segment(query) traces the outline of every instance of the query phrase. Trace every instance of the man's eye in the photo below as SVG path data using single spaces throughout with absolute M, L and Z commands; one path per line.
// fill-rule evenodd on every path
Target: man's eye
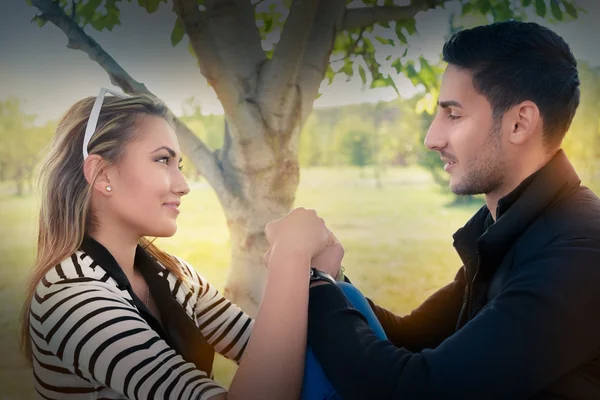
M 461 117 L 457 115 L 449 114 L 449 118 L 453 120 L 459 119 Z

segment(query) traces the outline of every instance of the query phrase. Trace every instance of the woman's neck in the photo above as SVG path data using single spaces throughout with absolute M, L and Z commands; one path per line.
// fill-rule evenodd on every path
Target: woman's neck
M 122 227 L 118 227 L 114 224 L 107 226 L 105 225 L 89 233 L 89 236 L 105 247 L 111 254 L 122 269 L 131 282 L 134 275 L 134 263 L 136 248 L 139 242 L 140 238 L 135 235 L 128 235 Z

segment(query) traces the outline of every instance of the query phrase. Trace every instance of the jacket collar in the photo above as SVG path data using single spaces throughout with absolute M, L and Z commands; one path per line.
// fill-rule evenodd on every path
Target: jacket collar
M 84 235 L 80 249 L 87 254 L 108 273 L 108 275 L 116 281 L 120 289 L 132 288 L 126 275 L 111 253 L 100 243 L 88 235 Z M 164 268 L 154 261 L 140 245 L 137 245 L 134 261 L 135 266 L 139 269 L 141 273 L 145 276 L 149 273 L 159 274 Z
M 528 178 L 512 192 L 499 201 L 499 216 L 496 222 L 485 231 L 484 222 L 490 213 L 486 206 L 482 207 L 466 224 L 453 235 L 455 247 L 465 266 L 471 279 L 474 273 L 473 268 L 469 268 L 478 255 L 484 258 L 486 266 L 494 269 L 518 237 L 550 206 L 559 198 L 572 189 L 579 186 L 580 180 L 563 150 L 559 150 L 547 164 L 534 174 Z

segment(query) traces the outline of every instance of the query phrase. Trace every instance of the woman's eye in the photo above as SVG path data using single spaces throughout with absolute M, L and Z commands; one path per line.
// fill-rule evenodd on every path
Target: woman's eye
M 157 160 L 159 162 L 163 162 L 163 160 L 165 164 L 168 164 L 170 160 L 170 157 L 168 157 L 164 156 L 166 157 L 162 157 Z

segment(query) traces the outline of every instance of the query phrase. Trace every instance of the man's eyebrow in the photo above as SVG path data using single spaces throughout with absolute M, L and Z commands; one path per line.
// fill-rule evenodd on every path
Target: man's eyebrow
M 438 105 L 443 108 L 447 108 L 452 106 L 454 107 L 463 108 L 463 106 L 457 101 L 453 100 L 443 101 L 439 101 L 438 99 Z
M 161 150 L 167 150 L 167 151 L 171 157 L 175 157 L 176 156 L 176 152 L 174 150 L 167 146 L 161 146 L 153 151 L 152 153 L 155 153 Z M 180 156 L 179 162 L 183 161 L 182 160 L 182 158 Z

